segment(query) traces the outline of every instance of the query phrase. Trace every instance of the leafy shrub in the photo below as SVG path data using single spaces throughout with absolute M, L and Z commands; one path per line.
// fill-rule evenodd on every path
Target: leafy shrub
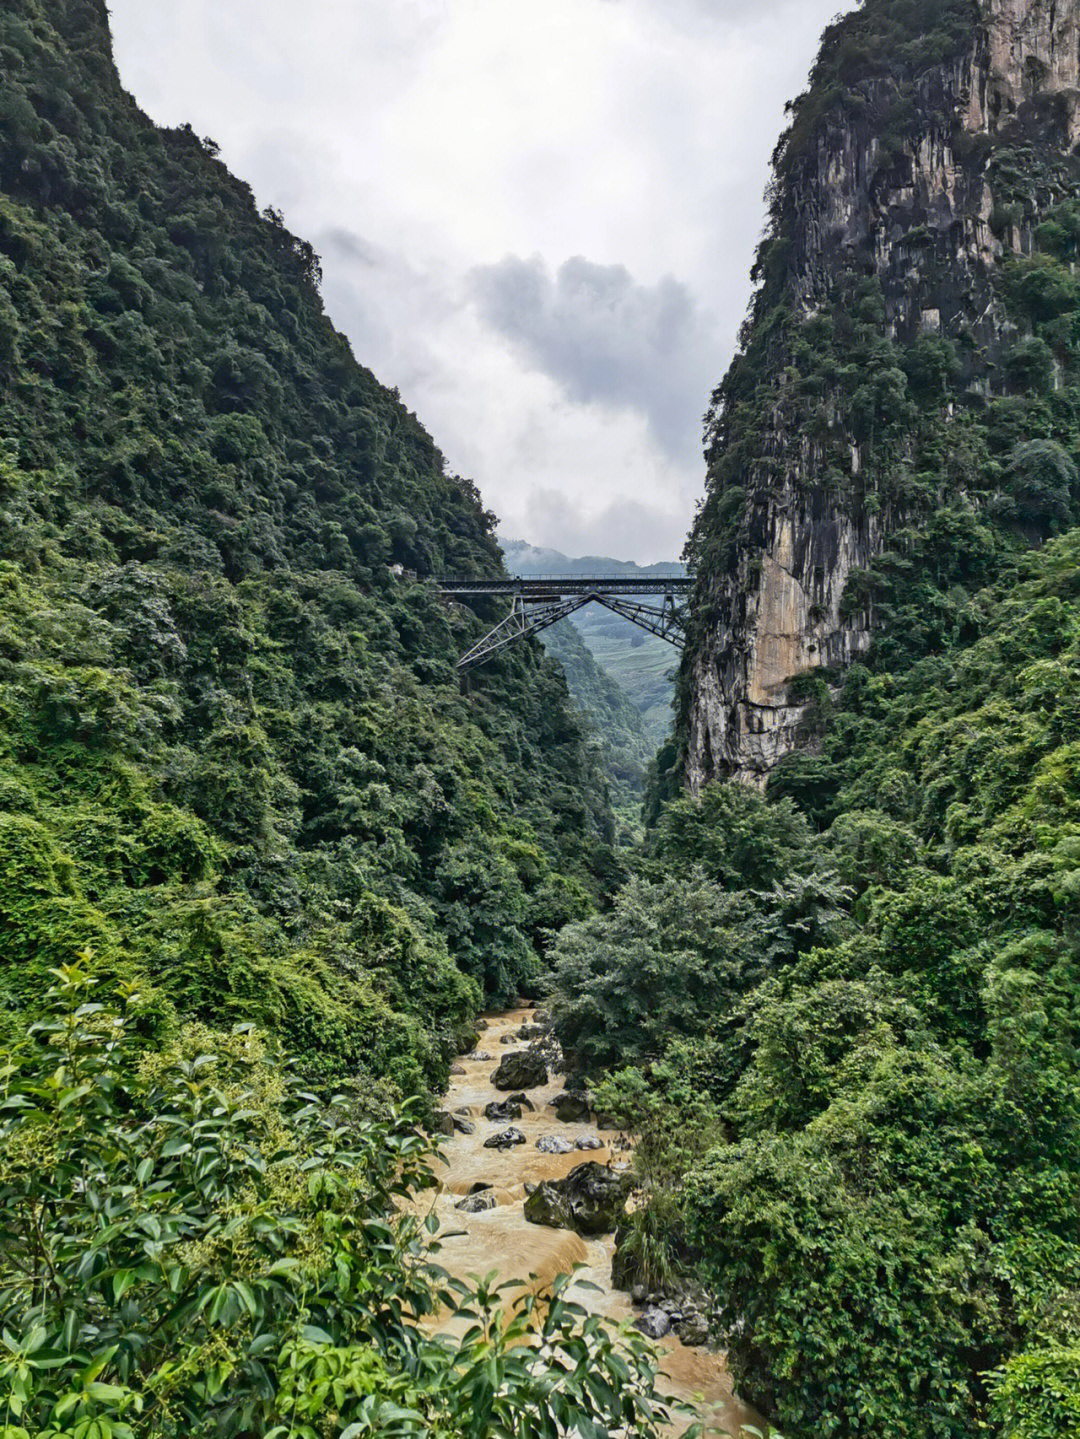
M 1047 343 L 1037 335 L 1021 340 L 1009 350 L 1004 359 L 1004 369 L 1009 382 L 1015 389 L 1032 391 L 1036 394 L 1044 394 L 1052 387 L 1054 375 L 1054 357 Z
M 1014 1357 L 1002 1368 L 990 1376 L 993 1416 L 1000 1428 L 1002 1439 L 1057 1439 L 1080 1430 L 1080 1347 L 1058 1347 L 1027 1351 Z
M 1045 533 L 1069 522 L 1078 478 L 1076 464 L 1060 444 L 1050 440 L 1034 440 L 1018 444 L 1010 457 L 1008 472 L 1008 490 L 1021 520 L 1032 522 Z
M 95 1001 L 83 966 L 60 969 L 54 1009 L 6 1061 L 0 1117 L 0 1310 L 4 1432 L 9 1439 L 45 1434 L 124 1439 L 140 1436 L 271 1436 L 313 1439 L 328 1428 L 348 1436 L 525 1436 L 628 1425 L 635 1434 L 655 1435 L 667 1412 L 653 1397 L 654 1373 L 644 1347 L 630 1336 L 618 1341 L 559 1293 L 521 1298 L 506 1314 L 492 1285 L 449 1284 L 439 1269 L 411 1200 L 436 1183 L 428 1147 L 404 1114 L 380 1116 L 372 1094 L 318 1102 L 249 1028 L 226 1035 L 190 1026 L 162 1053 L 145 1052 L 137 1038 L 138 996 L 127 989 L 118 1011 Z M 460 1340 L 438 1332 L 436 1316 L 448 1306 L 470 1322 Z

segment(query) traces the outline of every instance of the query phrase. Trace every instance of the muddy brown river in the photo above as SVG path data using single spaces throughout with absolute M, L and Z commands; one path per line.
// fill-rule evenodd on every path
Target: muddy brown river
M 610 1146 L 619 1136 L 597 1130 L 595 1124 L 559 1122 L 551 1103 L 564 1086 L 562 1076 L 555 1076 L 546 1087 L 527 1091 L 535 1109 L 511 1123 L 525 1135 L 526 1143 L 505 1151 L 483 1148 L 484 1141 L 508 1125 L 483 1118 L 484 1105 L 504 1097 L 491 1085 L 491 1075 L 506 1051 L 526 1047 L 520 1040 L 509 1046 L 500 1041 L 532 1018 L 532 1010 L 523 1007 L 488 1017 L 478 1048 L 492 1058 L 459 1060 L 465 1072 L 453 1077 L 442 1107 L 449 1112 L 465 1109 L 477 1128 L 473 1135 L 456 1134 L 443 1140 L 447 1167 L 441 1171 L 444 1186 L 435 1204 L 445 1235 L 438 1261 L 458 1278 L 497 1271 L 500 1279 L 549 1283 L 555 1276 L 583 1265 L 568 1295 L 590 1311 L 616 1322 L 636 1317 L 628 1295 L 611 1288 L 612 1236 L 586 1240 L 572 1232 L 528 1223 L 523 1216 L 524 1183 L 561 1178 L 587 1160 L 626 1165 L 629 1155 Z M 734 1397 L 723 1355 L 705 1348 L 687 1348 L 673 1335 L 659 1341 L 663 1375 L 659 1388 L 669 1396 L 696 1403 L 709 1433 L 739 1436 L 743 1424 L 768 1429 L 754 1411 Z M 603 1149 L 559 1155 L 538 1151 L 536 1141 L 547 1134 L 571 1141 L 588 1136 L 604 1141 Z M 453 1207 L 477 1182 L 493 1185 L 497 1207 L 471 1215 Z M 684 1420 L 673 1425 L 672 1435 L 680 1434 L 690 1421 Z M 585 1279 L 599 1289 L 580 1287 Z

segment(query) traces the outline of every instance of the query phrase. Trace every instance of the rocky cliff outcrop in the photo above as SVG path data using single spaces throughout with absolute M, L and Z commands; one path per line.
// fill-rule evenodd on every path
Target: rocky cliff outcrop
M 872 0 L 828 31 L 808 92 L 793 107 L 792 125 L 777 149 L 771 225 L 754 273 L 760 283 L 740 354 L 715 396 L 709 422 L 709 493 L 689 543 L 700 584 L 685 666 L 681 723 L 687 776 L 693 788 L 720 774 L 761 783 L 780 758 L 812 741 L 814 677 L 828 685 L 871 645 L 877 620 L 871 591 L 857 585 L 899 530 L 919 522 L 927 497 L 910 479 L 926 472 L 913 432 L 933 420 L 941 453 L 952 454 L 970 408 L 1008 387 L 1002 364 L 1019 336 L 999 298 L 1004 257 L 1029 251 L 1039 218 L 1071 190 L 1080 128 L 1080 0 L 987 0 L 983 3 L 897 4 L 894 0 Z M 941 484 L 979 504 L 978 484 L 943 462 Z

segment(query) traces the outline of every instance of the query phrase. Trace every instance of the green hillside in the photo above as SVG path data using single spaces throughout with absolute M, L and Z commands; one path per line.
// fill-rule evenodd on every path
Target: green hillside
M 485 622 L 441 605 L 425 574 L 498 568 L 500 555 L 475 487 L 451 473 L 419 421 L 359 363 L 322 311 L 318 257 L 239 183 L 191 130 L 157 130 L 123 92 L 112 65 L 103 3 L 17 1 L 0 14 L 4 83 L 0 108 L 0 714 L 0 907 L 2 1024 L 17 1034 L 40 1002 L 51 969 L 89 948 L 98 973 L 151 984 L 163 1033 L 182 1015 L 270 1025 L 316 1074 L 388 1074 L 407 1090 L 438 1079 L 482 998 L 510 995 L 537 971 L 543 933 L 590 908 L 603 889 L 611 815 L 559 672 L 536 646 L 518 647 L 480 675 L 467 701 L 460 696 L 451 657 Z
M 624 825 L 623 842 L 639 839 L 639 823 L 648 769 L 655 753 L 641 713 L 620 686 L 598 665 L 576 626 L 562 620 L 540 635 L 545 650 L 561 665 L 574 703 L 583 712 L 591 744 L 608 784 L 611 801 Z

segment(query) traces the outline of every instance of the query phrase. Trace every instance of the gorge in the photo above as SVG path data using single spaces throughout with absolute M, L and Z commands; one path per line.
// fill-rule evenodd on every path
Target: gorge
M 495 595 L 448 600 L 439 577 L 506 574 L 494 518 L 400 397 L 368 371 L 324 311 L 319 255 L 229 172 L 212 140 L 152 124 L 120 84 L 103 0 L 10 0 L 0 11 L 0 1414 L 4 1439 L 309 1439 L 657 1436 L 692 1422 L 663 1399 L 705 1397 L 702 1419 L 802 1439 L 1064 1439 L 1080 1421 L 1080 0 L 866 0 L 832 25 L 778 147 L 750 314 L 706 418 L 707 491 L 684 557 L 694 576 L 670 734 L 658 732 L 667 670 L 621 697 L 576 631 L 503 649 L 462 685 L 455 662 L 506 614 Z M 603 1236 L 553 1227 L 550 1184 L 585 1163 L 623 1206 Z M 696 1321 L 657 1355 L 635 1327 L 634 1291 Z M 519 1118 L 491 1076 L 518 1049 Z

